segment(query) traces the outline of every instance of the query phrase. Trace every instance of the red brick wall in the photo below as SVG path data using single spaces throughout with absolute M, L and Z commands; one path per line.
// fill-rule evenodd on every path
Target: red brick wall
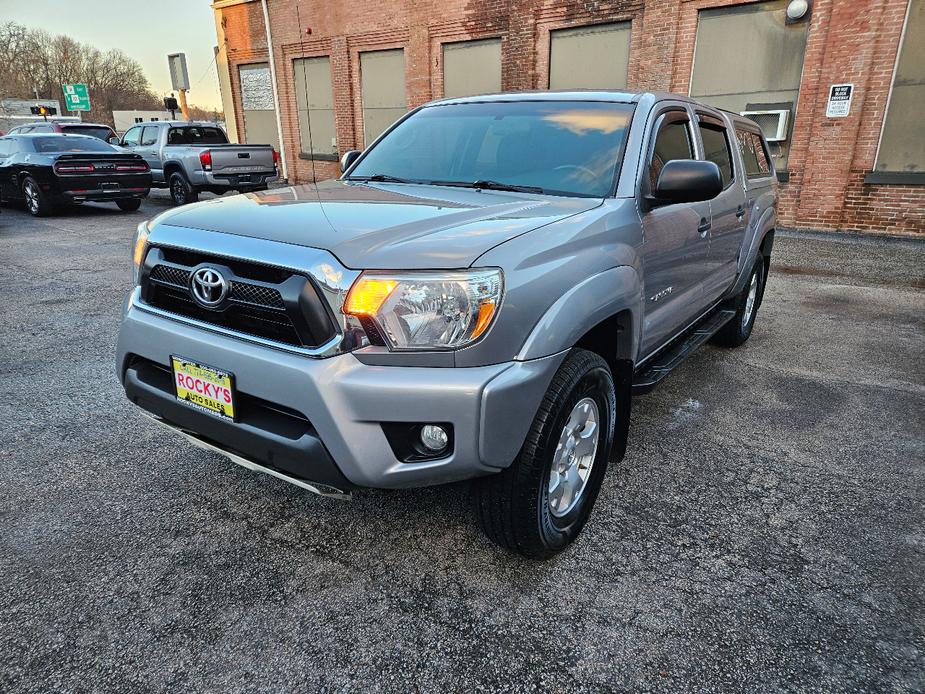
M 560 28 L 615 21 L 632 21 L 628 83 L 631 88 L 688 92 L 699 9 L 761 0 L 381 0 L 363 3 L 352 0 L 269 0 L 286 160 L 291 181 L 312 179 L 312 162 L 300 157 L 292 59 L 302 56 L 330 55 L 334 88 L 339 152 L 364 146 L 358 57 L 362 51 L 401 47 L 405 50 L 406 95 L 409 108 L 443 95 L 442 43 L 494 37 L 502 38 L 502 88 L 506 90 L 543 89 L 548 85 L 549 31 Z M 873 167 L 908 0 L 815 0 L 805 56 L 800 94 L 796 108 L 789 162 L 790 180 L 781 185 L 780 219 L 785 226 L 829 230 L 866 230 L 884 233 L 925 234 L 925 185 L 865 184 L 864 177 Z M 215 10 L 224 17 L 237 123 L 242 128 L 237 65 L 269 59 L 260 1 Z M 848 118 L 831 119 L 824 117 L 829 84 L 848 82 L 856 86 Z M 319 180 L 339 175 L 336 162 L 314 161 L 314 174 Z

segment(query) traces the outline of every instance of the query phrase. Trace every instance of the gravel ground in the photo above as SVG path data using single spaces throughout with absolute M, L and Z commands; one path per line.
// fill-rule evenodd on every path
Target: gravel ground
M 483 539 L 470 512 L 466 485 L 398 492 L 362 491 L 349 503 L 326 500 L 208 455 L 149 425 L 122 395 L 112 364 L 120 307 L 129 286 L 129 243 L 136 223 L 167 206 L 159 194 L 134 215 L 89 205 L 53 219 L 33 220 L 21 210 L 6 208 L 0 217 L 0 686 L 3 692 L 102 691 L 682 691 L 855 690 L 910 691 L 925 689 L 925 359 L 924 243 L 793 234 L 778 238 L 767 294 L 751 341 L 738 351 L 704 347 L 652 394 L 635 400 L 629 456 L 611 469 L 589 525 L 577 545 L 553 561 L 535 564 L 508 555 Z

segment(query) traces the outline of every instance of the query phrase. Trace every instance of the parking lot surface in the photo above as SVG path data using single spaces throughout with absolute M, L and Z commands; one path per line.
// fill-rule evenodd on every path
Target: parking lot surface
M 925 243 L 791 234 L 778 237 L 767 292 L 751 341 L 738 350 L 704 347 L 652 394 L 634 400 L 629 455 L 611 468 L 586 531 L 573 548 L 546 564 L 520 560 L 491 545 L 476 528 L 465 485 L 396 492 L 360 491 L 351 503 L 324 499 L 192 447 L 149 423 L 123 396 L 113 366 L 120 307 L 130 285 L 130 242 L 136 223 L 168 207 L 160 193 L 132 215 L 92 204 L 42 221 L 6 206 L 0 221 L 0 692 L 99 691 L 611 691 L 923 690 L 925 681 Z

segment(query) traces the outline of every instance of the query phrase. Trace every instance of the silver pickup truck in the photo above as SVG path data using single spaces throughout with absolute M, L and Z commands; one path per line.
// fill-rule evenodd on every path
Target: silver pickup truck
M 151 169 L 154 187 L 169 188 L 171 197 L 177 206 L 197 201 L 199 192 L 207 191 L 219 194 L 232 190 L 242 192 L 265 190 L 269 182 L 277 178 L 277 154 L 271 145 L 230 144 L 223 130 L 216 123 L 181 121 L 144 122 L 129 129 L 117 144 L 144 157 Z
M 558 92 L 483 96 L 440 101 L 412 110 L 363 152 L 346 152 L 340 180 L 221 199 L 166 212 L 139 227 L 134 242 L 134 285 L 127 299 L 117 349 L 117 372 L 129 399 L 158 421 L 206 450 L 318 493 L 344 498 L 356 487 L 401 488 L 473 478 L 476 514 L 492 540 L 527 557 L 549 557 L 572 542 L 586 523 L 610 462 L 621 460 L 626 450 L 632 396 L 647 392 L 708 339 L 733 348 L 749 339 L 764 292 L 775 230 L 776 178 L 765 140 L 755 122 L 679 96 L 659 93 Z

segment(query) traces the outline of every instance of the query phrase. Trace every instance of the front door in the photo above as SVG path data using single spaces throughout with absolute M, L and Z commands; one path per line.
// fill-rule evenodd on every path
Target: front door
M 647 162 L 640 185 L 640 201 L 642 212 L 643 241 L 642 252 L 645 309 L 642 354 L 647 356 L 660 347 L 682 328 L 695 319 L 704 308 L 702 287 L 707 275 L 707 261 L 709 249 L 710 202 L 655 204 L 649 198 L 664 164 L 673 159 L 695 159 L 694 137 L 688 112 L 682 105 L 666 109 L 658 114 L 650 134 Z

